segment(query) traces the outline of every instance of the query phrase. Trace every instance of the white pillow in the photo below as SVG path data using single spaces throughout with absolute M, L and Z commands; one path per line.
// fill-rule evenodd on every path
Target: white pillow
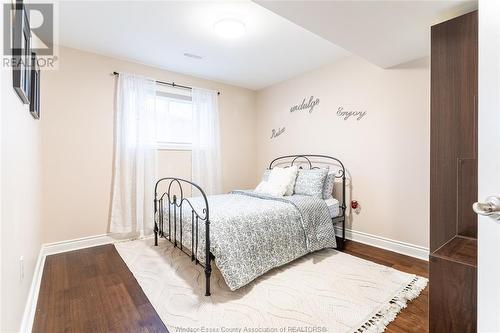
M 278 186 L 278 187 L 285 186 L 286 190 L 284 195 L 288 196 L 293 195 L 296 178 L 297 178 L 298 168 L 297 166 L 292 166 L 286 168 L 276 167 L 271 170 L 269 177 L 267 181 L 272 184 Z
M 253 192 L 263 194 L 274 196 L 282 196 L 286 193 L 286 188 L 285 184 L 279 185 L 281 184 L 273 184 L 267 181 L 262 181 L 256 188 Z

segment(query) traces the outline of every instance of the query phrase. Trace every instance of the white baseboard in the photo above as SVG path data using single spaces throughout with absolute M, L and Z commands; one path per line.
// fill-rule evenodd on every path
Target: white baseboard
M 42 247 L 45 256 L 60 253 L 91 247 L 113 243 L 117 240 L 106 233 L 102 235 L 92 236 L 58 242 L 43 244 Z
M 379 236 L 366 233 L 349 229 L 346 228 L 345 235 L 347 239 L 372 246 L 380 248 L 405 255 L 417 258 L 422 260 L 429 261 L 429 250 L 428 248 L 399 241 L 386 238 Z M 341 231 L 341 227 L 336 227 L 337 235 L 340 235 Z
M 20 331 L 22 333 L 26 333 L 31 332 L 35 315 L 37 303 L 46 256 L 81 249 L 96 246 L 108 244 L 115 242 L 117 240 L 109 235 L 105 234 L 58 242 L 45 244 L 42 244 L 38 257 L 34 272 L 32 281 L 21 324 Z
M 20 333 L 27 333 L 32 331 L 32 327 L 36 310 L 37 301 L 43 272 L 43 268 L 45 263 L 45 255 L 43 255 L 43 244 L 39 253 L 35 267 L 32 281 L 27 299 L 23 316 L 20 329 Z

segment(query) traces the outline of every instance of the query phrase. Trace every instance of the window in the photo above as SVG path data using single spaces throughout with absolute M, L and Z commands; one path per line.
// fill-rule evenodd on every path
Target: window
M 192 105 L 190 96 L 177 95 L 161 92 L 157 92 L 156 101 L 156 116 L 157 120 L 156 129 L 156 136 L 159 149 L 171 149 L 190 150 L 192 142 Z

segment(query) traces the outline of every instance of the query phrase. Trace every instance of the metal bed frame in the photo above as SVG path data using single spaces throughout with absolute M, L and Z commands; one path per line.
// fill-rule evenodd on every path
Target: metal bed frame
M 190 257 L 194 264 L 203 266 L 205 274 L 205 296 L 210 296 L 211 261 L 216 257 L 210 252 L 210 225 L 209 208 L 207 196 L 200 186 L 188 180 L 174 177 L 166 177 L 158 180 L 155 185 L 154 204 L 154 228 L 155 246 L 158 246 L 158 237 L 165 238 L 181 251 Z M 330 156 L 301 154 L 303 155 L 290 155 L 278 157 L 270 162 L 269 169 L 278 166 L 288 167 L 298 163 L 300 169 L 304 169 L 304 165 L 309 169 L 317 169 L 321 167 L 312 165 L 317 163 L 326 164 L 333 162 L 339 166 L 334 175 L 335 179 L 341 179 L 342 185 L 342 198 L 339 207 L 340 211 L 337 217 L 332 218 L 332 227 L 341 222 L 342 227 L 342 236 L 336 236 L 337 249 L 343 250 L 345 242 L 346 182 L 346 174 L 344 164 L 338 159 Z M 183 222 L 183 205 L 188 205 L 191 210 L 191 249 L 186 248 L 183 244 L 182 226 Z M 199 192 L 204 202 L 204 207 L 200 210 L 195 209 L 189 199 L 184 196 L 182 184 L 186 184 Z M 200 223 L 205 223 L 205 252 L 204 265 L 198 258 L 198 227 Z M 159 195 L 158 191 L 160 183 L 166 183 L 166 191 Z M 168 213 L 164 213 L 164 208 L 168 203 Z M 179 196 L 172 192 L 177 188 Z M 316 158 L 324 161 L 316 162 Z

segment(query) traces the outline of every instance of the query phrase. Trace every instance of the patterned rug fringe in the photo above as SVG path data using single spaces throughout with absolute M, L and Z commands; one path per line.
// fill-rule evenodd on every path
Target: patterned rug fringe
M 415 276 L 415 278 L 391 300 L 389 301 L 387 305 L 355 331 L 357 333 L 380 333 L 384 332 L 388 324 L 394 320 L 399 312 L 407 306 L 407 302 L 412 300 L 419 296 L 422 291 L 427 285 L 428 281 L 426 278 Z

